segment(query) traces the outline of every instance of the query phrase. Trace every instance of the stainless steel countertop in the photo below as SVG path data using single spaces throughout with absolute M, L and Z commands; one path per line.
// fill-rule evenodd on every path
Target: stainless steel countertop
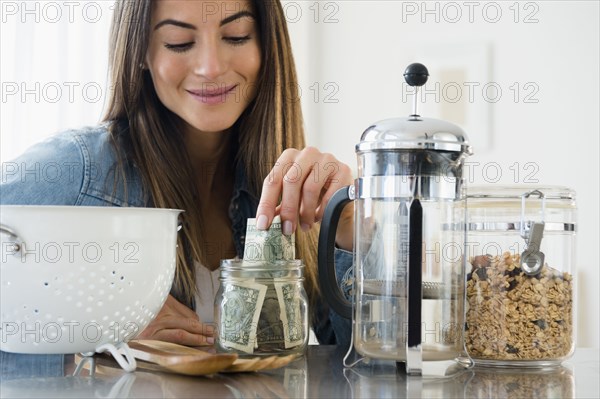
M 189 377 L 160 373 L 142 372 L 126 373 L 118 369 L 94 365 L 94 375 L 88 375 L 88 369 L 77 376 L 47 377 L 41 376 L 31 377 L 27 370 L 0 381 L 0 394 L 1 398 L 20 397 L 34 398 L 39 397 L 84 398 L 88 397 L 123 398 L 141 397 L 146 398 L 218 398 L 266 397 L 313 398 L 402 398 L 406 397 L 437 398 L 495 398 L 499 397 L 530 398 L 600 398 L 600 370 L 598 349 L 578 349 L 573 357 L 560 367 L 548 370 L 506 369 L 486 369 L 477 367 L 453 378 L 429 380 L 417 377 L 409 377 L 398 371 L 393 363 L 378 362 L 349 369 L 343 369 L 342 360 L 345 351 L 332 346 L 310 346 L 305 356 L 284 368 L 267 372 L 239 374 L 221 374 L 209 377 Z

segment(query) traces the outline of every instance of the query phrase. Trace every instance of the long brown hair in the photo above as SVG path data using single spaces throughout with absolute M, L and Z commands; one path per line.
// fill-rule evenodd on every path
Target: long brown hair
M 173 288 L 180 298 L 190 303 L 196 291 L 193 260 L 206 261 L 206 252 L 202 245 L 203 223 L 198 203 L 195 174 L 185 148 L 179 119 L 161 103 L 155 91 L 150 74 L 142 69 L 149 43 L 153 1 L 125 1 L 119 1 L 115 9 L 110 38 L 110 69 L 113 88 L 104 120 L 111 123 L 110 133 L 119 153 L 138 168 L 153 205 L 162 208 L 184 209 L 182 229 L 179 234 L 176 276 Z M 258 198 L 265 178 L 271 170 L 279 156 L 287 148 L 303 149 L 305 142 L 297 78 L 284 12 L 279 1 L 265 0 L 253 0 L 253 6 L 259 30 L 262 57 L 256 96 L 235 124 L 237 141 L 234 145 L 235 158 L 243 167 L 252 193 Z M 297 257 L 305 262 L 305 286 L 313 305 L 318 295 L 316 268 L 317 233 L 314 229 L 308 233 L 296 232 Z

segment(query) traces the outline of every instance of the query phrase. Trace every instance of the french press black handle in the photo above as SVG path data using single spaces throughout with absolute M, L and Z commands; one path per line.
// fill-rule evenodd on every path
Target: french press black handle
M 348 319 L 352 319 L 352 305 L 344 296 L 337 282 L 334 257 L 335 239 L 339 219 L 344 206 L 353 200 L 353 194 L 354 186 L 346 186 L 336 191 L 327 204 L 321 224 L 318 245 L 318 273 L 321 292 L 332 309 L 341 316 Z

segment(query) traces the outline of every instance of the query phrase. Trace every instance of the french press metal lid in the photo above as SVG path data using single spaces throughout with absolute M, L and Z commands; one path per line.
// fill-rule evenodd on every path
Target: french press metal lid
M 412 114 L 407 117 L 401 117 L 388 119 L 378 122 L 366 129 L 356 147 L 357 153 L 380 150 L 421 149 L 455 152 L 463 152 L 470 155 L 472 152 L 466 135 L 461 128 L 447 121 L 431 118 L 421 117 L 418 113 L 418 88 L 427 82 L 429 74 L 427 68 L 419 63 L 413 63 L 408 66 L 403 74 L 408 85 L 415 87 Z
M 426 83 L 429 75 L 426 67 L 419 63 L 413 63 L 406 68 L 404 75 L 406 82 L 415 88 L 412 113 L 408 116 L 382 120 L 368 127 L 361 136 L 361 141 L 355 146 L 358 159 L 358 180 L 356 197 L 361 198 L 393 198 L 404 197 L 457 199 L 461 196 L 462 172 L 462 163 L 465 157 L 473 153 L 465 132 L 458 126 L 443 120 L 422 117 L 418 113 L 418 88 Z M 389 180 L 398 175 L 407 176 L 406 184 L 399 185 Z

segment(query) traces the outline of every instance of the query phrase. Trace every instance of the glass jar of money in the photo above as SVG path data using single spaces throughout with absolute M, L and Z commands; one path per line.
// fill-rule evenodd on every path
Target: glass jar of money
M 244 260 L 223 260 L 221 264 L 220 285 L 215 301 L 216 346 L 218 351 L 256 356 L 285 355 L 305 352 L 308 340 L 308 301 L 303 285 L 303 264 L 301 260 L 250 261 Z

